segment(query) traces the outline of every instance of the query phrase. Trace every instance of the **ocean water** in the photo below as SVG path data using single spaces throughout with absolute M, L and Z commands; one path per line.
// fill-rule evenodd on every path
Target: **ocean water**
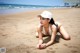
M 45 6 L 33 5 L 24 5 L 12 4 L 0 4 L 0 14 L 7 14 L 11 13 L 9 14 L 13 13 L 22 12 L 34 10 L 42 9 L 55 8 L 62 8 L 58 6 L 57 7 L 51 6 Z

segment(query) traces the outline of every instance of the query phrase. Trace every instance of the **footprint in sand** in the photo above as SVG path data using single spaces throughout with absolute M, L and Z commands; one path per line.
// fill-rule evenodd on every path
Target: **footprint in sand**
M 55 53 L 57 51 L 51 50 L 47 50 L 47 53 Z
M 20 45 L 15 47 L 7 50 L 7 53 L 32 53 L 34 52 L 32 51 L 37 49 L 33 46 L 30 46 L 22 44 Z
M 72 48 L 80 49 L 76 46 L 70 46 L 66 44 L 63 45 L 69 47 L 67 48 L 71 48 L 74 49 Z M 78 51 L 76 50 L 71 50 L 72 53 L 78 53 Z
M 65 46 L 69 46 L 67 44 L 63 44 Z
M 48 48 L 51 50 L 53 50 L 53 48 Z
M 66 44 L 63 44 L 63 45 L 68 47 L 69 48 L 75 48 L 80 49 L 76 46 L 70 46 Z
M 4 38 L 8 38 L 7 37 L 8 34 L 4 34 L 0 33 L 0 37 Z
M 79 51 L 73 50 L 70 51 L 73 53 L 77 53 Z

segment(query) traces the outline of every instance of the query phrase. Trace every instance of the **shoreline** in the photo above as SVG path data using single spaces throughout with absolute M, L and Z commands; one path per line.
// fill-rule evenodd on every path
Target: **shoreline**
M 62 8 L 41 8 L 43 9 L 39 8 L 22 8 L 10 9 L 3 9 L 1 10 L 0 8 L 0 15 L 4 15 L 15 14 L 26 12 L 29 12 L 38 10 L 42 10 L 55 9 L 70 9 L 70 7 L 68 8 L 69 7 L 64 7 Z

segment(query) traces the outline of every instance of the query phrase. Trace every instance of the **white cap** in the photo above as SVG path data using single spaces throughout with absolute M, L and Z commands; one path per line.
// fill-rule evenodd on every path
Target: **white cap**
M 39 15 L 45 18 L 47 18 L 51 19 L 52 17 L 52 13 L 48 11 L 44 11 Z

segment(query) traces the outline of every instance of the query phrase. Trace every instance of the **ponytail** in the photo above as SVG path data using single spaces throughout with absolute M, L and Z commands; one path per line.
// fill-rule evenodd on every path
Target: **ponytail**
M 49 24 L 53 25 L 51 24 L 55 24 L 55 22 L 53 18 L 52 17 L 49 23 Z

